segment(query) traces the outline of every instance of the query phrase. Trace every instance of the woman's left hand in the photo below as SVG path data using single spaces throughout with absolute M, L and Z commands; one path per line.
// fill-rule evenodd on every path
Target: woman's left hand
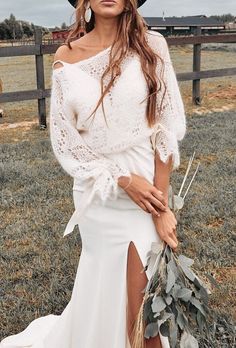
M 158 217 L 152 215 L 153 219 L 157 232 L 162 240 L 164 240 L 170 247 L 176 251 L 178 244 L 177 236 L 176 235 L 176 231 L 177 221 L 174 214 L 169 207 L 168 207 L 166 211 L 160 211 L 160 216 Z

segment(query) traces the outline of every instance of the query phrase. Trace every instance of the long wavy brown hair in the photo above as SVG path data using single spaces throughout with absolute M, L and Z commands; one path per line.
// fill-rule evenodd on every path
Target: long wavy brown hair
M 104 72 L 101 78 L 101 96 L 96 107 L 89 117 L 95 114 L 101 102 L 104 115 L 105 116 L 103 101 L 105 95 L 121 73 L 120 64 L 123 58 L 128 52 L 129 48 L 133 50 L 139 55 L 142 69 L 147 85 L 149 93 L 142 102 L 144 102 L 147 98 L 146 115 L 147 122 L 149 127 L 153 126 L 160 116 L 163 101 L 166 90 L 166 86 L 163 79 L 164 61 L 157 53 L 152 50 L 146 39 L 145 35 L 148 27 L 143 17 L 137 12 L 137 0 L 127 0 L 126 3 L 125 10 L 119 15 L 118 26 L 115 40 L 116 46 L 115 52 L 113 53 L 114 47 L 114 43 L 111 47 L 109 64 L 107 68 Z M 79 0 L 75 9 L 75 16 L 76 20 L 72 26 L 65 43 L 71 50 L 72 48 L 70 42 L 79 37 L 81 26 L 81 15 L 84 19 L 85 11 L 85 5 L 87 4 L 87 0 Z M 95 15 L 91 8 L 92 14 L 89 23 L 84 21 L 86 33 L 90 32 L 95 26 Z M 164 85 L 164 93 L 159 106 L 157 102 L 157 94 L 162 88 Z M 109 73 L 111 73 L 111 78 L 104 90 L 104 77 Z M 158 60 L 161 62 L 160 76 L 157 76 L 156 67 Z

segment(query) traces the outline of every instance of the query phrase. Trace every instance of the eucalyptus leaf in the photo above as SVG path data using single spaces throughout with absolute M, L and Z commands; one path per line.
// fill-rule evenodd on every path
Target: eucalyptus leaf
M 163 249 L 163 245 L 161 242 L 161 244 L 157 242 L 152 242 L 151 245 L 151 251 L 156 254 L 160 254 L 158 253 Z
M 177 323 L 181 330 L 183 330 L 185 325 L 185 321 L 182 313 L 178 310 L 177 321 Z
M 206 316 L 206 314 L 205 310 L 204 310 L 202 305 L 199 300 L 192 296 L 191 295 L 190 301 L 196 308 L 200 310 L 203 315 Z
M 156 312 L 153 316 L 155 319 L 159 317 L 160 316 L 160 312 Z
M 169 312 L 163 311 L 163 314 L 161 318 L 159 319 L 158 320 L 158 324 L 160 328 L 160 325 L 170 318 L 172 315 L 173 317 L 173 313 Z
M 178 312 L 175 304 L 174 303 L 173 301 L 173 306 L 172 304 L 171 309 L 175 319 L 177 318 L 177 316 Z
M 197 318 L 196 320 L 196 309 L 195 311 L 194 307 L 190 306 L 189 311 L 190 317 L 191 315 L 191 320 L 194 322 L 196 322 Z
M 158 296 L 153 299 L 152 304 L 151 306 L 154 313 L 162 311 L 166 306 L 166 304 L 163 299 L 162 296 Z
M 195 277 L 194 273 L 186 266 L 187 265 L 181 264 L 181 267 L 184 273 L 187 277 L 187 278 L 193 282 L 195 278 Z
M 164 245 L 157 242 L 152 242 L 151 245 L 151 249 L 147 252 L 146 257 L 146 263 L 145 268 L 149 267 L 153 267 L 154 264 L 157 258 L 157 254 L 158 255 L 161 253 L 163 246 Z
M 165 297 L 164 298 L 164 299 L 167 305 L 170 305 L 172 301 L 172 296 L 168 295 Z
M 170 292 L 170 293 L 174 298 L 176 301 L 178 300 L 177 293 L 181 287 L 179 284 L 175 283 L 173 287 Z
M 199 348 L 198 342 L 197 341 L 194 336 L 193 336 L 188 332 L 184 331 L 181 336 L 180 343 L 180 348 Z
M 186 257 L 186 256 L 181 254 L 181 255 L 178 256 L 178 260 L 181 265 L 185 265 L 189 267 L 194 263 L 194 260 L 190 258 Z
M 176 276 L 176 277 L 179 276 L 179 272 L 175 261 L 173 257 L 173 255 L 171 255 L 171 258 L 169 262 L 168 263 L 171 269 Z
M 204 319 L 204 317 L 202 315 L 200 310 L 197 311 L 196 320 L 201 333 L 203 333 Z
M 145 338 L 147 338 L 158 336 L 157 335 L 159 331 L 159 328 L 157 323 L 150 323 L 146 326 L 145 330 L 144 335 Z
M 171 249 L 169 245 L 167 245 L 166 248 L 166 255 L 169 263 L 170 258 L 171 260 L 171 256 L 172 252 Z
M 171 268 L 169 264 L 167 264 L 167 278 L 166 289 L 166 293 L 170 293 L 169 292 L 175 283 L 176 279 L 176 277 Z
M 170 326 L 168 322 L 169 321 L 167 321 L 163 322 L 160 326 L 160 329 L 159 330 L 162 335 L 168 337 L 170 334 Z
M 207 290 L 203 287 L 201 287 L 199 291 L 199 293 L 203 301 L 207 304 L 209 299 Z
M 195 277 L 194 282 L 195 286 L 199 288 L 200 289 L 202 285 L 202 282 L 201 281 L 195 273 Z
M 180 196 L 174 195 L 174 209 L 175 211 L 178 210 L 182 209 L 184 205 L 184 199 Z
M 200 290 L 196 289 L 194 291 L 195 296 L 197 299 L 201 299 L 201 297 Z
M 148 322 L 152 321 L 153 316 L 152 307 L 151 309 L 152 298 L 148 298 L 145 303 L 143 311 L 143 317 L 146 322 Z
M 190 298 L 192 294 L 192 290 L 185 288 L 181 288 L 183 289 L 179 289 L 176 294 L 178 298 L 180 298 L 184 301 L 186 302 L 189 301 Z
M 183 320 L 184 326 L 186 329 L 189 325 L 188 318 L 186 316 L 183 311 L 182 307 L 177 303 L 176 302 L 177 315 L 177 319 L 178 321 L 178 316 L 182 315 L 181 316 L 181 319 L 179 320 Z

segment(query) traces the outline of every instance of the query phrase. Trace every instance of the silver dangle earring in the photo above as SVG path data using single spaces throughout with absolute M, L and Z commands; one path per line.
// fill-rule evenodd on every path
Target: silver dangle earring
M 80 28 L 83 30 L 85 30 L 85 23 L 83 15 L 81 13 L 80 22 Z
M 91 17 L 92 14 L 90 5 L 90 1 L 88 1 L 85 7 L 85 21 L 88 23 L 90 21 Z

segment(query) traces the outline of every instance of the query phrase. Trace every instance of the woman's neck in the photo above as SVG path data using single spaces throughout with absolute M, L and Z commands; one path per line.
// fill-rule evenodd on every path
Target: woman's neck
M 118 23 L 117 18 L 102 18 L 100 17 L 95 19 L 95 25 L 94 29 L 90 32 L 93 37 L 94 44 L 101 47 L 105 48 L 111 45 L 112 45 L 115 40 L 116 36 L 117 28 Z

